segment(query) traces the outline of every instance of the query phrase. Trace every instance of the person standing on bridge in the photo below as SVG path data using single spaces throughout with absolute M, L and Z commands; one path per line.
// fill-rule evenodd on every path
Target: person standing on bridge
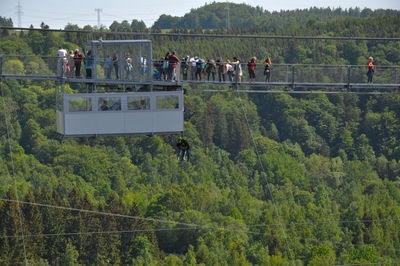
M 271 67 L 272 65 L 271 60 L 268 56 L 264 62 L 264 70 L 265 82 L 270 82 L 271 80 Z
M 105 65 L 106 79 L 111 79 L 111 75 L 112 63 L 112 57 L 111 55 L 107 55 L 106 59 L 105 60 Z
M 242 67 L 240 62 L 238 58 L 234 56 L 232 64 L 234 66 L 234 70 L 237 76 L 236 76 L 238 84 L 239 83 L 241 83 L 242 75 L 243 71 L 242 73 Z
M 86 72 L 86 77 L 87 79 L 91 79 L 92 77 L 92 70 L 94 63 L 94 57 L 92 56 L 92 52 L 89 50 L 84 60 Z
M 207 78 L 208 82 L 210 79 L 210 75 L 212 76 L 212 80 L 215 81 L 216 67 L 216 63 L 214 59 L 209 59 L 207 62 L 206 70 L 207 76 Z
M 222 82 L 222 79 L 225 83 L 225 71 L 224 67 L 225 65 L 223 60 L 222 57 L 218 57 L 220 58 L 216 61 L 216 63 L 218 70 L 218 74 L 219 82 Z
M 114 56 L 112 58 L 113 65 L 115 70 L 116 75 L 116 79 L 119 79 L 119 59 L 117 53 L 114 53 Z
M 75 71 L 74 68 L 75 68 L 74 63 L 74 51 L 72 50 L 70 50 L 67 63 L 67 77 L 73 78 L 74 76 Z
M 133 70 L 132 60 L 129 53 L 127 53 L 125 57 L 125 80 L 129 79 Z
M 81 65 L 83 57 L 81 53 L 80 54 L 79 49 L 75 49 L 74 56 L 75 75 L 76 78 L 79 78 L 81 74 Z
M 226 61 L 225 68 L 230 81 L 231 82 L 233 82 L 233 65 L 232 67 L 231 62 L 228 58 Z
M 196 77 L 197 65 L 195 57 L 191 57 L 190 60 L 190 66 L 191 76 L 191 80 L 196 80 Z
M 367 77 L 368 75 L 368 84 L 373 84 L 374 67 L 373 62 L 372 64 L 373 58 L 374 57 L 369 57 L 368 68 Z
M 59 45 L 58 56 L 58 61 L 57 70 L 58 76 L 62 76 L 64 75 L 66 71 L 67 61 L 67 51 L 60 46 Z
M 169 57 L 169 66 L 168 64 L 169 70 L 169 80 L 173 81 L 174 80 L 176 79 L 176 70 L 177 66 L 180 62 L 179 58 L 176 56 L 176 52 L 174 50 L 171 55 Z
M 252 57 L 250 61 L 248 62 L 247 67 L 248 65 L 249 79 L 250 84 L 251 82 L 255 82 L 255 77 L 256 57 Z

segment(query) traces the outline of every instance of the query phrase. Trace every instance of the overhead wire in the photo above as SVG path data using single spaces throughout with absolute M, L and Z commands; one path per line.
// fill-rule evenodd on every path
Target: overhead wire
M 238 96 L 244 116 L 247 125 L 251 140 L 252 140 L 253 144 L 262 172 L 266 172 L 265 171 L 257 146 L 257 144 L 253 135 L 247 115 L 242 98 L 241 97 L 239 93 Z M 277 215 L 278 221 L 281 225 L 281 217 L 279 213 L 275 199 L 275 198 L 270 187 L 270 184 L 267 177 L 265 177 L 266 185 L 268 189 L 275 211 Z M 281 226 L 283 234 L 284 233 L 286 246 L 293 265 L 295 265 L 294 258 L 291 251 L 288 241 L 286 237 L 286 232 L 284 226 Z M 237 85 L 235 91 L 239 91 Z M 264 188 L 265 197 L 267 198 L 267 196 Z M 236 85 L 238 81 L 236 79 Z
M 52 208 L 78 212 L 94 214 L 109 216 L 125 218 L 141 220 L 156 222 L 170 224 L 176 224 L 190 226 L 197 226 L 194 224 L 179 222 L 175 221 L 144 217 L 140 216 L 127 215 L 107 212 L 90 210 L 75 208 L 64 206 L 55 205 L 40 203 L 23 201 L 8 199 L 0 199 L 2 201 L 8 202 L 12 202 L 16 203 L 17 202 L 21 204 L 25 204 L 42 207 Z
M 131 219 L 144 220 L 169 224 L 186 225 L 184 226 L 201 227 L 206 225 L 201 225 L 189 223 L 185 223 L 171 220 L 167 220 L 152 218 L 148 218 L 140 216 L 124 215 L 122 214 L 106 212 L 82 209 L 56 205 L 46 204 L 33 202 L 21 201 L 9 199 L 0 198 L 0 201 L 17 203 L 21 204 L 25 204 L 42 207 L 59 209 L 93 214 L 111 216 Z M 263 227 L 300 225 L 308 225 L 331 224 L 340 223 L 344 224 L 349 223 L 368 223 L 379 222 L 400 221 L 400 218 L 386 218 L 382 219 L 373 219 L 351 220 L 333 220 L 313 222 L 305 222 L 283 223 L 259 224 L 239 225 L 229 226 L 218 226 L 225 228 L 255 227 Z
M 106 215 L 113 215 L 120 217 L 131 218 L 147 220 L 149 219 L 152 221 L 160 222 L 165 223 L 171 223 L 191 226 L 195 226 L 194 227 L 195 230 L 197 228 L 196 225 L 171 221 L 148 218 L 132 216 L 125 215 L 113 214 L 103 212 L 99 212 L 91 211 L 86 210 L 86 212 L 99 214 Z M 249 122 L 247 118 L 242 100 L 239 95 L 242 106 L 248 127 L 249 127 L 250 135 L 252 138 L 255 145 L 256 147 L 256 144 L 250 128 Z M 310 223 L 295 223 L 298 224 L 324 224 L 332 222 L 350 222 L 348 221 L 328 221 L 330 222 Z M 66 207 L 63 207 L 63 209 L 71 210 L 76 211 L 81 211 L 78 209 Z M 35 203 L 35 205 L 46 207 L 48 207 L 51 205 L 45 204 L 41 204 Z M 279 224 L 275 224 L 279 226 L 285 225 L 289 225 L 292 223 L 286 224 L 282 224 L 279 220 Z M 239 90 L 236 91 L 239 92 L 248 92 L 250 91 Z M 252 226 L 267 226 L 265 225 L 249 225 Z M 16 200 L 20 203 L 27 203 L 29 202 L 24 202 Z M 257 91 L 252 91 L 250 92 L 253 92 L 262 93 Z M 154 229 L 157 230 L 167 230 L 165 229 Z M 189 229 L 193 229 L 193 228 L 185 228 L 185 230 Z M 80 233 L 84 234 L 88 232 L 80 232 Z M 292 255 L 290 251 L 290 248 L 289 251 L 289 255 Z M 270 194 L 271 192 L 269 186 L 268 185 L 268 189 L 270 190 Z M 269 94 L 273 91 L 268 91 Z M 351 221 L 354 222 L 361 222 L 359 221 Z M 94 33 L 91 30 L 90 33 Z M 211 36 L 215 37 L 215 34 Z M 280 94 L 283 91 L 279 91 Z M 262 163 L 260 167 L 263 167 Z M 131 34 L 136 34 L 134 33 L 128 33 Z M 316 93 L 321 93 L 319 92 L 313 92 Z M 8 200 L 6 199 L 0 199 L 3 200 Z M 358 92 L 357 94 L 362 94 Z M 183 228 L 179 230 L 184 230 Z M 283 230 L 283 231 L 285 235 L 285 231 Z M 112 33 L 115 34 L 119 34 L 117 33 Z M 124 231 L 119 231 L 122 232 L 126 232 Z M 239 36 L 235 36 L 233 37 L 237 37 Z M 312 92 L 308 92 L 306 93 L 310 93 Z M 392 219 L 390 220 L 394 220 L 396 219 Z M 368 220 L 369 222 L 372 220 Z M 285 238 L 287 239 L 287 235 Z M 57 206 L 60 207 L 61 209 L 61 206 Z M 44 29 L 39 29 L 42 30 Z M 144 33 L 139 33 L 142 34 Z M 220 92 L 222 91 L 217 91 Z M 292 93 L 294 92 L 289 92 Z M 100 233 L 102 232 L 97 232 Z
M 367 263 L 351 264 L 335 264 L 332 266 L 355 266 L 364 265 L 362 266 L 367 265 L 375 265 L 392 264 L 400 264 L 400 261 L 394 261 L 390 262 L 385 261 L 381 262 L 371 263 Z
M 197 227 L 186 227 L 164 228 L 141 229 L 123 230 L 100 231 L 76 232 L 52 233 L 30 234 L 24 236 L 25 238 L 32 237 L 44 237 L 67 236 L 83 235 L 114 234 L 125 234 L 143 232 L 152 232 L 175 231 L 204 230 L 218 230 L 243 233 L 256 235 L 271 236 L 285 238 L 284 236 L 273 233 L 248 231 L 249 230 L 242 230 L 228 229 L 223 226 L 199 226 Z M 290 238 L 302 241 L 309 241 L 316 242 L 320 244 L 324 243 L 338 245 L 342 246 L 349 245 L 356 247 L 370 246 L 372 244 L 359 244 L 349 243 L 341 241 L 323 240 L 313 238 L 295 237 L 291 236 Z M 400 251 L 399 249 L 394 248 L 390 248 L 380 247 L 374 246 L 375 249 L 385 251 Z M 20 238 L 22 235 L 7 235 L 5 236 L 0 236 L 0 239 Z
M 289 36 L 277 35 L 254 35 L 232 34 L 216 34 L 194 33 L 181 33 L 165 32 L 167 33 L 146 31 L 142 32 L 130 32 L 126 31 L 120 32 L 104 31 L 100 31 L 96 30 L 95 32 L 98 34 L 111 35 L 131 35 L 154 36 L 163 36 L 170 37 L 168 36 L 185 37 L 214 38 L 221 38 L 258 39 L 288 39 L 309 40 L 307 39 L 316 40 L 354 40 L 377 41 L 400 41 L 400 38 L 394 37 L 367 37 L 359 36 L 355 37 L 347 36 L 301 36 L 293 35 Z M 76 30 L 54 29 L 28 28 L 20 27 L 0 27 L 0 30 L 32 30 L 62 32 L 90 33 L 93 33 L 93 30 Z
M 0 78 L 0 87 L 3 105 L 3 109 L 6 128 L 7 133 L 7 137 L 9 149 L 9 154 L 11 163 L 13 179 L 14 180 L 15 192 L 15 196 L 18 202 L 19 200 L 18 191 L 15 170 L 13 152 L 10 133 L 9 122 L 7 118 L 8 115 L 6 106 L 5 97 L 2 85 L 3 81 L 1 77 Z M 17 203 L 17 210 L 22 238 L 23 250 L 24 255 L 25 263 L 26 266 L 28 265 L 27 258 L 26 245 L 25 243 L 24 230 L 22 218 L 22 212 L 21 207 L 19 203 Z

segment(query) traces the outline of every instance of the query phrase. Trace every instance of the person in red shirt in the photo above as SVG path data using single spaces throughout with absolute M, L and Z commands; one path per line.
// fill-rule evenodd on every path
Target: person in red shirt
M 373 83 L 372 79 L 373 81 L 374 70 L 374 66 L 372 62 L 373 61 L 373 57 L 369 57 L 368 68 L 367 77 L 368 75 L 368 84 L 373 84 Z
M 169 65 L 168 63 L 170 77 L 168 78 L 172 81 L 175 80 L 176 76 L 176 67 L 177 65 L 180 61 L 176 55 L 176 53 L 174 50 L 171 55 L 169 57 Z
M 256 65 L 255 60 L 256 62 L 256 57 L 252 57 L 250 61 L 248 63 L 249 80 L 250 84 L 252 82 L 255 82 L 255 69 Z

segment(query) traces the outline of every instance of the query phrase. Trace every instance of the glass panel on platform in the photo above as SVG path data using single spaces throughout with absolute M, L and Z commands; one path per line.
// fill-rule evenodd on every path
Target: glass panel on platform
M 120 111 L 121 109 L 121 101 L 120 97 L 99 97 L 98 100 L 98 111 Z
M 92 107 L 91 98 L 85 97 L 76 97 L 68 99 L 68 108 L 69 112 L 84 111 L 91 111 L 92 109 Z
M 179 107 L 179 97 L 174 95 L 170 95 L 168 96 L 157 96 L 156 99 L 156 108 L 159 109 L 178 109 Z
M 150 108 L 150 96 L 132 96 L 128 97 L 128 110 L 149 110 Z

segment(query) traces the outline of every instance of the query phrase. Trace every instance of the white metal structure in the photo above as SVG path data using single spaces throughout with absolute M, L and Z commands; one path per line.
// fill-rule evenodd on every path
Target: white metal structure
M 97 40 L 89 42 L 86 57 L 86 68 L 90 65 L 91 75 L 86 75 L 87 93 L 66 93 L 65 83 L 71 80 L 67 77 L 59 76 L 61 82 L 56 95 L 57 108 L 56 113 L 57 133 L 65 137 L 76 137 L 110 135 L 143 135 L 166 134 L 179 134 L 183 132 L 184 118 L 183 91 L 180 86 L 172 83 L 169 88 L 161 91 L 153 91 L 152 66 L 152 45 L 150 40 Z M 108 93 L 98 91 L 98 86 L 107 88 L 118 87 L 117 92 Z
M 75 137 L 105 135 L 142 135 L 165 134 L 178 134 L 183 132 L 184 121 L 183 112 L 183 91 L 159 91 L 155 92 L 139 92 L 117 93 L 94 93 L 72 94 L 64 94 L 63 101 L 63 110 L 57 110 L 57 132 L 65 137 Z

